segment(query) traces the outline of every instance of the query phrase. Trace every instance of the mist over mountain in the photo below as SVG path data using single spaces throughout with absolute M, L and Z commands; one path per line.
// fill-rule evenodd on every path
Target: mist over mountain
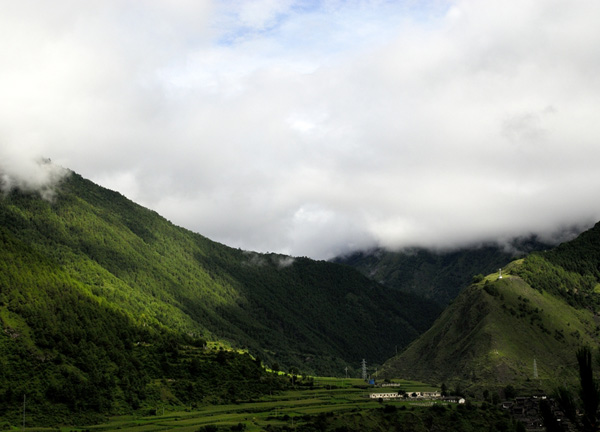
M 381 363 L 425 331 L 441 311 L 439 305 L 415 295 L 398 292 L 372 281 L 348 266 L 277 254 L 264 254 L 228 247 L 170 223 L 156 213 L 71 172 L 52 185 L 51 199 L 40 190 L 11 183 L 0 197 L 0 363 L 0 406 L 16 411 L 25 392 L 49 414 L 54 408 L 67 417 L 69 412 L 98 413 L 137 407 L 154 397 L 153 380 L 182 377 L 198 386 L 198 392 L 172 389 L 179 401 L 228 398 L 213 381 L 189 372 L 193 358 L 195 374 L 219 360 L 223 375 L 260 374 L 261 365 L 313 374 L 340 375 L 358 369 L 363 358 L 374 364 Z M 201 351 L 207 341 L 211 347 L 234 350 L 217 360 L 218 351 Z M 263 392 L 270 380 L 264 377 L 253 391 Z M 242 372 L 251 355 L 257 359 L 249 372 Z M 248 352 L 247 357 L 238 357 L 235 350 Z
M 223 1 L 21 0 L 2 2 L 0 13 L 0 417 L 9 416 L 12 429 L 27 398 L 37 424 L 95 421 L 105 415 L 139 412 L 161 402 L 182 406 L 246 401 L 285 387 L 285 380 L 268 369 L 325 375 L 353 374 L 363 358 L 391 376 L 414 377 L 434 383 L 465 383 L 474 389 L 516 383 L 524 389 L 549 389 L 558 377 L 572 383 L 571 352 L 582 344 L 599 345 L 600 270 L 599 235 L 600 84 L 598 77 L 600 1 L 499 0 Z M 537 359 L 540 377 L 532 377 L 532 359 Z
M 575 353 L 582 345 L 595 346 L 600 342 L 600 328 L 598 321 L 600 298 L 598 291 L 600 280 L 600 223 L 571 240 L 546 251 L 533 252 L 521 259 L 515 260 L 503 269 L 502 276 L 497 272 L 478 278 L 460 292 L 430 329 L 409 346 L 404 352 L 386 362 L 383 369 L 387 376 L 401 376 L 441 383 L 446 382 L 471 387 L 480 391 L 485 388 L 500 390 L 509 383 L 524 392 L 553 391 L 559 386 L 574 385 L 578 372 L 575 363 Z
M 573 383 L 576 378 L 572 356 L 578 346 L 599 343 L 600 327 L 597 323 L 600 250 L 598 226 L 557 247 L 550 247 L 534 237 L 516 240 L 504 246 L 490 245 L 444 252 L 419 249 L 401 252 L 378 251 L 357 254 L 335 263 L 272 253 L 265 254 L 232 248 L 175 225 L 153 211 L 139 205 L 72 172 L 47 177 L 41 183 L 22 185 L 4 173 L 4 188 L 0 202 L 0 406 L 11 421 L 17 423 L 24 396 L 32 405 L 30 415 L 35 423 L 98 422 L 104 415 L 132 412 L 166 402 L 181 405 L 224 403 L 250 399 L 286 387 L 286 379 L 269 372 L 266 367 L 318 375 L 358 374 L 361 359 L 380 365 L 380 377 L 417 379 L 436 385 L 443 383 L 464 387 L 472 396 L 487 388 L 499 393 L 506 384 L 514 385 L 521 391 L 547 391 L 560 382 Z M 502 280 L 498 273 L 480 274 L 503 266 Z
M 559 227 L 576 225 L 586 229 L 600 218 L 597 200 L 600 182 L 595 161 L 600 159 L 598 124 L 600 85 L 595 75 L 600 9 L 594 1 L 550 2 L 535 0 L 366 1 L 154 2 L 91 1 L 87 2 L 22 0 L 2 9 L 0 31 L 5 48 L 0 63 L 0 164 L 32 178 L 31 161 L 44 156 L 163 215 L 178 225 L 241 249 L 325 259 L 369 248 L 453 248 L 535 234 L 548 237 Z
M 344 256 L 338 257 L 332 261 L 354 267 L 368 277 L 386 286 L 405 292 L 410 292 L 432 300 L 444 306 L 454 299 L 462 289 L 470 284 L 475 275 L 486 274 L 496 271 L 518 257 L 522 257 L 533 251 L 552 248 L 552 244 L 542 241 L 535 236 L 511 240 L 502 244 L 480 244 L 453 250 L 431 250 L 420 248 L 413 248 L 397 251 L 378 249 L 357 252 Z M 571 238 L 576 235 L 569 231 L 563 231 L 558 239 Z
M 2 157 L 0 160 L 0 192 L 7 194 L 16 189 L 25 191 L 38 193 L 43 199 L 50 200 L 55 196 L 56 188 L 62 179 L 69 175 L 69 170 L 52 163 L 50 159 L 42 158 L 20 158 Z

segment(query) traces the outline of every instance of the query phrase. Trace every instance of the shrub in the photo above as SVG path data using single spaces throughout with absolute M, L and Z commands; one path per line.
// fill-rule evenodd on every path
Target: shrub
M 472 283 L 475 284 L 482 282 L 484 280 L 484 276 L 481 274 L 477 274 L 472 277 Z

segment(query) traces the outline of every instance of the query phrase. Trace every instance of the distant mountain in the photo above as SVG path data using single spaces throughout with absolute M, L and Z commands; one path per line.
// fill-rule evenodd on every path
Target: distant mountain
M 443 313 L 430 329 L 400 354 L 386 362 L 381 372 L 385 375 L 419 379 L 434 383 L 460 383 L 477 387 L 500 387 L 509 384 L 525 387 L 551 389 L 560 384 L 573 381 L 576 375 L 575 351 L 582 345 L 596 346 L 600 340 L 600 321 L 597 315 L 600 303 L 600 224 L 575 239 L 546 252 L 536 252 L 512 263 L 504 270 L 502 280 L 497 272 L 465 288 Z
M 392 252 L 381 248 L 368 251 L 358 251 L 346 256 L 338 257 L 332 261 L 354 267 L 368 277 L 388 287 L 419 295 L 445 306 L 458 295 L 461 289 L 468 285 L 475 275 L 494 272 L 516 258 L 524 256 L 530 252 L 548 249 L 552 246 L 539 240 L 535 237 L 514 239 L 509 245 L 486 244 L 446 251 L 433 251 L 422 248 L 414 248 Z
M 98 186 L 73 173 L 62 182 L 50 201 L 36 193 L 15 189 L 0 198 L 0 409 L 17 410 L 26 394 L 33 405 L 54 407 L 49 411 L 71 417 L 74 412 L 102 412 L 135 407 L 165 392 L 152 384 L 158 382 L 169 386 L 172 397 L 199 401 L 244 395 L 231 386 L 214 385 L 218 377 L 262 376 L 253 366 L 262 362 L 287 370 L 292 367 L 305 373 L 342 374 L 346 366 L 357 368 L 362 357 L 373 363 L 383 362 L 397 348 L 402 348 L 427 329 L 441 310 L 432 302 L 382 286 L 346 266 L 303 258 L 249 252 L 231 248 L 176 226 L 154 212 L 137 205 L 116 192 Z M 258 358 L 257 363 L 231 352 L 219 357 L 202 348 L 208 340 L 210 345 L 245 349 Z M 263 376 L 256 391 L 264 391 L 271 381 Z

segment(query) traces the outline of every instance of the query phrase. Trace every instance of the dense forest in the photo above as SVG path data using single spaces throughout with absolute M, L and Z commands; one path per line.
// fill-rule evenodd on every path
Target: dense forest
M 141 326 L 105 302 L 81 294 L 69 279 L 42 267 L 43 278 L 34 271 L 25 272 L 15 289 L 9 291 L 3 286 L 1 298 L 3 331 L 0 335 L 0 408 L 6 420 L 14 419 L 23 404 L 27 403 L 29 416 L 33 421 L 58 422 L 92 422 L 109 413 L 122 413 L 162 403 L 192 403 L 230 401 L 236 397 L 244 400 L 284 386 L 282 378 L 265 371 L 259 359 L 223 349 L 207 349 L 205 340 L 158 326 Z M 29 278 L 34 278 L 36 290 L 30 290 Z
M 73 417 L 135 409 L 170 395 L 181 402 L 227 399 L 233 394 L 244 397 L 279 386 L 277 376 L 267 373 L 262 366 L 307 373 L 340 374 L 358 369 L 362 357 L 372 363 L 383 362 L 397 347 L 402 348 L 428 328 L 440 311 L 438 305 L 413 295 L 398 293 L 374 282 L 347 266 L 273 254 L 261 254 L 230 248 L 179 227 L 117 193 L 97 186 L 73 173 L 61 183 L 50 201 L 37 193 L 14 189 L 0 198 L 0 408 L 14 414 L 25 401 L 32 414 Z M 246 394 L 229 385 L 211 385 L 211 379 L 233 383 L 246 379 L 254 380 Z
M 474 275 L 480 265 L 497 265 L 500 256 L 490 248 L 471 255 L 415 255 L 420 269 L 390 271 L 391 261 L 385 267 L 388 274 L 417 283 L 423 278 L 442 290 L 444 277 L 463 271 L 472 279 L 441 316 L 441 304 L 394 286 L 384 286 L 347 265 L 276 254 L 261 254 L 227 247 L 184 229 L 112 191 L 100 187 L 74 173 L 64 179 L 50 200 L 30 191 L 13 189 L 0 197 L 0 409 L 2 420 L 15 425 L 24 409 L 32 423 L 90 423 L 111 414 L 157 410 L 164 403 L 189 406 L 250 400 L 287 387 L 291 377 L 271 372 L 278 370 L 295 374 L 343 375 L 346 371 L 357 377 L 363 357 L 372 365 L 382 363 L 397 351 L 402 354 L 386 362 L 380 372 L 434 383 L 473 383 L 493 389 L 513 382 L 531 388 L 550 388 L 552 375 L 571 383 L 574 370 L 563 368 L 579 345 L 598 343 L 600 328 L 597 324 L 600 253 L 599 226 L 554 249 L 532 254 L 507 266 L 503 277 Z M 471 412 L 432 412 L 431 422 L 445 422 L 446 416 L 470 416 Z M 423 268 L 442 269 L 440 279 L 426 277 Z M 536 357 L 540 379 L 531 379 L 531 360 Z M 327 427 L 350 427 L 342 421 L 327 419 Z M 504 422 L 493 415 L 490 420 L 495 425 Z
M 370 278 L 389 287 L 405 292 L 414 293 L 438 303 L 444 307 L 454 299 L 465 286 L 469 285 L 474 275 L 492 273 L 514 260 L 534 251 L 550 249 L 550 245 L 541 241 L 535 235 L 521 238 L 516 238 L 504 245 L 494 243 L 474 245 L 457 249 L 436 251 L 419 248 L 411 248 L 395 251 L 379 249 L 368 251 L 361 251 L 337 258 L 333 261 L 352 266 Z

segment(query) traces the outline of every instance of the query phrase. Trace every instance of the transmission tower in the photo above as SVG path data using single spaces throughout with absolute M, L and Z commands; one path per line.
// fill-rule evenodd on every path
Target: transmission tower
M 537 363 L 535 358 L 534 357 L 533 364 L 533 375 L 534 379 L 537 379 L 538 377 Z
M 364 358 L 362 361 L 362 378 L 365 382 L 367 379 L 367 374 L 366 361 Z

